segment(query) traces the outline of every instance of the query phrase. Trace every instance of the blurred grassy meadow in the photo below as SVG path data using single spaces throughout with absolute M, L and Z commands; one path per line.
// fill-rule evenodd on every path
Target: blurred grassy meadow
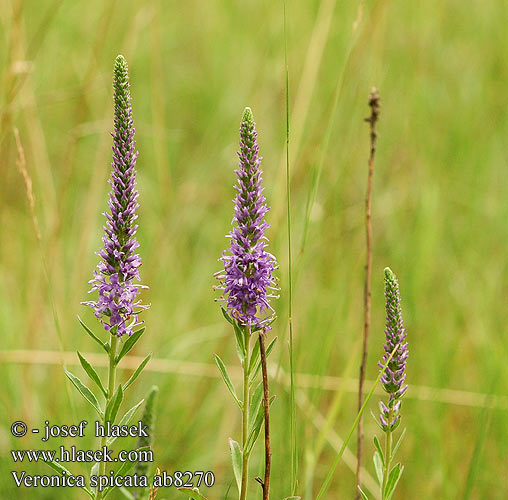
M 142 282 L 150 286 L 143 298 L 152 305 L 144 317 L 148 331 L 131 354 L 142 356 L 151 351 L 155 358 L 129 394 L 131 406 L 155 383 L 160 386 L 155 445 L 156 465 L 163 470 L 213 470 L 217 485 L 203 490 L 212 500 L 223 499 L 233 480 L 227 438 L 240 436 L 240 414 L 213 366 L 213 353 L 219 353 L 229 366 L 238 366 L 232 333 L 214 302 L 214 274 L 230 227 L 239 122 L 244 105 L 252 107 L 258 128 L 267 198 L 273 209 L 268 213 L 270 248 L 280 261 L 281 299 L 275 304 L 280 316 L 272 332 L 280 338 L 270 360 L 274 376 L 270 390 L 278 396 L 272 408 L 272 498 L 280 499 L 290 494 L 287 229 L 286 225 L 284 20 L 282 0 L 130 1 L 2 0 L 0 11 L 0 222 L 0 327 L 3 339 L 0 354 L 0 489 L 2 498 L 37 499 L 83 498 L 79 489 L 16 489 L 10 470 L 22 468 L 30 473 L 49 473 L 44 465 L 13 466 L 9 449 L 42 446 L 31 435 L 19 440 L 10 435 L 10 423 L 21 418 L 31 427 L 51 423 L 69 424 L 93 418 L 91 408 L 70 389 L 63 372 L 62 359 L 82 377 L 75 351 L 99 354 L 76 320 L 77 313 L 95 327 L 94 317 L 83 306 L 101 240 L 111 158 L 112 69 L 115 56 L 122 52 L 129 62 L 138 151 L 139 225 Z M 402 408 L 407 435 L 398 455 L 406 467 L 395 498 L 508 499 L 508 367 L 507 149 L 508 121 L 507 3 L 500 0 L 441 1 L 367 0 L 287 1 L 290 95 L 294 297 L 293 309 L 300 494 L 306 500 L 314 498 L 356 413 L 356 386 L 363 324 L 364 202 L 369 144 L 367 95 L 374 84 L 379 88 L 382 104 L 373 193 L 373 306 L 367 389 L 377 374 L 377 361 L 382 353 L 384 312 L 383 269 L 388 264 L 399 277 L 410 350 L 408 369 L 409 392 Z M 354 446 L 352 442 L 326 494 L 329 499 L 354 498 Z M 28 174 L 33 182 L 34 212 L 42 239 L 37 237 L 18 157 L 14 128 L 18 128 Z M 372 437 L 378 430 L 369 414 L 365 419 L 365 481 L 373 480 Z M 95 448 L 95 437 L 55 440 L 53 444 Z M 262 443 L 252 459 L 252 478 L 263 471 Z M 179 498 L 175 490 L 163 490 L 159 498 Z M 71 463 L 72 472 L 86 474 L 87 468 Z M 252 479 L 250 494 L 260 496 L 259 486 Z M 376 411 L 377 394 L 368 407 Z

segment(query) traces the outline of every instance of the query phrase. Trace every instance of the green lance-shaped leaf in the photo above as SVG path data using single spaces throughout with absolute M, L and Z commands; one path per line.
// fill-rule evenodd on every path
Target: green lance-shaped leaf
M 104 415 L 101 409 L 97 399 L 93 393 L 78 377 L 74 375 L 70 372 L 65 369 L 65 373 L 71 382 L 78 390 L 83 397 L 88 401 L 101 417 L 105 416 Z
M 250 430 L 244 452 L 250 455 L 253 447 L 259 435 L 262 425 L 264 421 L 264 406 L 260 406 L 259 410 L 253 425 Z M 269 399 L 269 405 L 271 405 L 275 399 L 275 395 Z
M 152 354 L 150 352 L 141 363 L 136 370 L 125 384 L 123 384 L 123 391 L 125 392 L 128 387 L 135 381 L 144 368 L 151 358 Z
M 253 383 L 258 375 L 261 369 L 261 360 L 259 357 L 258 359 L 254 369 L 253 373 L 250 378 L 251 383 Z M 271 342 L 266 349 L 266 357 L 268 360 L 268 358 L 274 347 L 278 337 L 274 337 L 274 338 Z M 257 346 L 260 343 L 256 343 Z M 251 371 L 250 369 L 249 372 Z
M 144 401 L 144 399 L 140 401 L 126 412 L 120 421 L 118 425 L 120 426 L 129 424 L 132 417 L 137 410 Z M 117 436 L 113 436 L 107 439 L 107 446 L 110 446 L 117 438 Z
M 235 320 L 233 324 L 236 339 L 237 349 L 237 353 L 242 365 L 243 365 L 246 354 L 246 345 L 245 336 L 247 333 L 245 328 L 240 326 Z
M 99 339 L 99 337 L 95 335 L 91 329 L 83 322 L 79 316 L 77 316 L 78 320 L 85 331 L 88 335 L 104 349 L 106 353 L 109 353 L 109 344 L 105 343 Z
M 99 469 L 100 463 L 98 462 L 96 462 L 92 465 L 89 476 L 89 480 L 90 480 L 92 476 L 98 476 L 99 474 Z M 95 497 L 97 488 L 96 486 L 94 487 L 91 486 L 91 490 L 94 495 L 94 499 Z
M 255 342 L 251 354 L 249 363 L 249 367 L 248 372 L 250 376 L 252 373 L 260 362 L 260 349 L 259 342 Z
M 106 398 L 108 397 L 107 392 L 102 383 L 99 376 L 91 364 L 81 355 L 79 351 L 76 352 L 80 361 L 81 365 L 91 380 L 95 382 L 95 383 L 102 392 Z
M 57 472 L 62 475 L 70 476 L 74 475 L 65 467 L 59 463 L 58 463 L 54 461 L 45 461 L 44 463 Z M 88 494 L 92 499 L 94 498 L 94 494 L 88 488 L 84 487 L 79 487 Z
M 124 476 L 128 475 L 131 470 L 133 469 L 136 464 L 136 462 L 132 462 L 128 461 L 127 462 L 123 462 L 120 468 L 115 472 L 115 476 Z M 103 497 L 101 498 L 105 498 L 110 492 L 116 488 L 116 486 L 111 486 L 113 487 L 106 487 L 103 491 Z M 141 448 L 137 448 L 136 451 L 142 451 L 145 449 Z
M 378 451 L 376 451 L 373 456 L 373 460 L 377 477 L 380 485 L 384 484 L 383 483 L 383 463 Z
M 376 435 L 375 437 L 373 438 L 375 447 L 379 454 L 383 467 L 385 464 L 384 453 L 383 453 L 381 445 Z
M 139 339 L 143 334 L 145 330 L 145 327 L 142 328 L 133 333 L 124 343 L 120 352 L 115 359 L 115 364 L 118 364 L 121 359 L 131 350 Z
M 244 361 L 246 353 L 244 335 L 242 328 L 228 313 L 222 306 L 221 311 L 225 319 L 234 327 L 234 331 L 236 339 L 236 347 L 238 356 L 242 365 Z
M 231 317 L 223 307 L 221 307 L 221 311 L 225 319 L 232 325 L 234 325 L 234 321 Z
M 123 399 L 123 392 L 122 385 L 119 385 L 115 394 L 108 403 L 106 407 L 105 414 L 105 421 L 109 421 L 113 424 Z
M 231 453 L 233 469 L 235 479 L 237 484 L 238 489 L 239 493 L 241 489 L 242 469 L 242 452 L 239 443 L 230 438 L 229 441 L 229 445 Z
M 148 436 L 140 436 L 137 443 L 138 447 L 146 447 L 150 449 L 152 445 L 155 425 L 156 409 L 156 401 L 159 390 L 158 386 L 153 385 L 151 388 L 146 399 L 146 403 L 142 417 L 142 424 L 147 426 L 147 432 Z M 147 475 L 149 466 L 148 462 L 138 462 L 136 466 L 136 473 L 139 475 Z
M 261 368 L 260 349 L 259 342 L 256 342 L 253 348 L 249 364 L 249 375 L 255 374 L 251 377 L 251 383 L 254 382 Z M 266 351 L 266 356 L 268 357 L 274 346 L 276 341 L 277 341 L 277 337 L 274 338 L 267 348 Z
M 406 432 L 406 429 L 404 429 L 401 434 L 399 438 L 392 451 L 391 455 L 391 459 L 393 459 L 399 448 L 404 436 Z
M 181 487 L 177 490 L 183 493 L 189 498 L 193 500 L 207 500 L 207 498 L 202 495 L 197 488 L 196 488 Z
M 214 353 L 214 358 L 217 365 L 220 371 L 224 381 L 228 389 L 234 398 L 238 405 L 241 410 L 243 409 L 243 405 L 236 394 L 236 392 L 230 378 L 224 363 L 218 355 Z
M 95 462 L 92 466 L 90 472 L 89 477 L 93 477 L 91 476 L 96 475 L 100 472 L 99 471 L 100 462 Z
M 376 416 L 372 410 L 370 410 L 371 417 L 372 417 L 374 421 L 377 426 L 381 431 L 385 432 L 377 415 Z
M 394 467 L 393 467 L 389 475 L 387 483 L 383 495 L 383 499 L 387 500 L 391 499 L 395 491 L 395 489 L 404 469 L 404 467 L 399 463 Z
M 253 394 L 249 408 L 248 423 L 249 421 L 249 428 L 252 428 L 259 413 L 259 409 L 260 409 L 263 397 L 263 384 L 261 381 L 256 388 Z

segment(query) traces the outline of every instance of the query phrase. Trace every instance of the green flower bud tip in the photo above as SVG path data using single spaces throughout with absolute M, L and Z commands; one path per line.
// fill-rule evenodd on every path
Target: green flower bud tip
M 123 55 L 120 54 L 116 57 L 115 62 L 115 69 L 123 68 L 127 69 L 127 62 Z
M 251 124 L 254 122 L 253 115 L 252 111 L 250 107 L 246 107 L 244 110 L 242 117 L 242 122 L 246 122 L 250 124 Z
M 384 270 L 385 278 L 389 280 L 394 280 L 396 279 L 394 274 L 392 270 L 388 267 L 387 266 Z

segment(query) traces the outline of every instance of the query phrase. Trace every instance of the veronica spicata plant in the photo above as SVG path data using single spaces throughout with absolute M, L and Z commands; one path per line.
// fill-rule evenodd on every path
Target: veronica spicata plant
M 235 478 L 238 486 L 240 500 L 247 499 L 249 458 L 267 412 L 272 399 L 266 402 L 268 392 L 262 381 L 257 381 L 262 365 L 273 348 L 275 337 L 266 349 L 266 357 L 259 354 L 264 351 L 264 336 L 277 316 L 269 300 L 277 297 L 277 281 L 273 274 L 277 266 L 276 258 L 266 250 L 267 242 L 265 231 L 269 227 L 265 220 L 265 216 L 269 209 L 263 194 L 259 149 L 256 130 L 251 109 L 246 107 L 241 120 L 239 162 L 236 172 L 237 180 L 234 207 L 233 227 L 229 234 L 230 246 L 221 257 L 224 268 L 215 275 L 219 281 L 217 288 L 224 292 L 218 300 L 223 303 L 222 311 L 226 319 L 234 328 L 237 351 L 243 370 L 243 396 L 238 396 L 221 358 L 215 354 L 215 360 L 226 384 L 242 414 L 242 443 L 229 439 Z M 263 487 L 264 495 L 268 496 L 269 468 L 264 480 L 258 479 Z M 251 337 L 257 331 L 260 340 L 251 349 Z M 266 459 L 269 465 L 269 446 Z M 265 447 L 267 441 L 265 433 Z
M 103 247 L 98 253 L 101 259 L 90 283 L 92 287 L 90 293 L 98 293 L 98 298 L 83 303 L 91 308 L 109 336 L 106 343 L 78 318 L 86 333 L 102 347 L 109 359 L 108 384 L 104 385 L 99 375 L 92 365 L 78 352 L 80 363 L 91 380 L 101 392 L 105 400 L 102 406 L 93 392 L 75 375 L 66 371 L 67 377 L 98 414 L 103 425 L 115 424 L 126 389 L 134 382 L 150 359 L 151 355 L 146 357 L 128 380 L 123 383 L 116 383 L 116 368 L 120 361 L 134 346 L 144 332 L 144 327 L 139 328 L 138 314 L 149 306 L 142 305 L 138 297 L 141 288 L 146 288 L 138 283 L 141 258 L 135 251 L 139 246 L 136 237 L 137 225 L 138 193 L 136 187 L 136 161 L 138 153 L 135 149 L 134 133 L 127 61 L 120 55 L 115 59 L 113 84 L 114 90 L 114 118 L 112 174 L 109 182 L 111 189 L 108 203 L 109 211 L 105 212 L 106 222 L 104 228 Z M 104 498 L 115 486 L 103 488 L 84 488 L 90 497 L 96 500 Z M 127 425 L 143 401 L 143 399 L 126 412 L 119 421 L 119 425 Z M 90 476 L 106 476 L 106 462 L 98 462 L 93 465 Z M 119 475 L 126 475 L 136 462 L 126 462 L 115 472 Z M 116 439 L 104 435 L 101 439 L 101 448 L 109 447 Z M 49 464 L 61 472 L 57 464 Z
M 380 412 L 378 425 L 385 434 L 385 442 L 384 453 L 378 438 L 374 437 L 374 444 L 376 449 L 374 453 L 374 463 L 381 490 L 381 500 L 391 500 L 404 468 L 399 462 L 392 467 L 394 457 L 401 443 L 405 430 L 401 435 L 395 445 L 393 445 L 393 432 L 400 426 L 401 416 L 400 412 L 402 399 L 407 390 L 408 386 L 405 382 L 406 378 L 406 365 L 409 353 L 403 322 L 399 286 L 396 276 L 390 269 L 386 267 L 385 274 L 386 324 L 385 335 L 384 355 L 378 366 L 382 369 L 387 366 L 381 377 L 381 382 L 385 391 L 388 395 L 388 402 L 380 401 Z M 363 500 L 368 498 L 366 494 L 360 490 Z

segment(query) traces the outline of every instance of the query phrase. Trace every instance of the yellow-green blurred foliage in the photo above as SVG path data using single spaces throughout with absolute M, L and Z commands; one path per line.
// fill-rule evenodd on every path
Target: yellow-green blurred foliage
M 281 369 L 279 382 L 272 381 L 273 499 L 289 496 L 289 393 L 283 376 L 287 371 L 287 237 L 285 203 L 285 97 L 283 0 L 87 0 L 2 0 L 0 11 L 0 274 L 1 388 L 0 395 L 0 489 L 2 498 L 37 499 L 83 498 L 79 489 L 15 489 L 11 469 L 48 474 L 44 465 L 13 466 L 9 449 L 42 446 L 31 436 L 16 440 L 9 434 L 12 421 L 23 418 L 31 426 L 93 419 L 92 409 L 67 385 L 59 352 L 99 352 L 77 323 L 77 313 L 100 331 L 91 313 L 79 304 L 85 300 L 100 245 L 111 157 L 112 101 L 112 68 L 115 55 L 123 52 L 129 63 L 138 149 L 139 231 L 142 281 L 151 287 L 143 296 L 152 308 L 143 316 L 148 330 L 133 353 L 173 362 L 143 374 L 127 399 L 133 405 L 154 383 L 160 386 L 155 454 L 161 470 L 214 470 L 218 483 L 207 492 L 211 500 L 222 499 L 233 480 L 227 438 L 240 434 L 239 412 L 212 365 L 215 351 L 230 365 L 237 365 L 233 335 L 214 302 L 213 277 L 230 226 L 239 121 L 244 105 L 252 106 L 257 123 L 267 197 L 273 209 L 268 213 L 270 248 L 280 261 L 281 298 L 276 305 L 280 315 L 272 333 L 280 338 L 270 362 Z M 343 438 L 355 417 L 354 382 L 342 393 L 319 387 L 332 382 L 320 376 L 356 378 L 363 321 L 364 201 L 368 157 L 367 96 L 372 85 L 379 87 L 382 103 L 373 197 L 373 320 L 367 377 L 375 378 L 383 340 L 383 268 L 388 264 L 399 277 L 410 350 L 408 381 L 412 386 L 403 405 L 403 424 L 408 430 L 398 456 L 406 466 L 396 498 L 454 499 L 463 497 L 468 476 L 474 479 L 471 498 L 495 500 L 508 498 L 506 404 L 482 415 L 489 426 L 483 440 L 481 398 L 440 391 L 447 389 L 504 395 L 508 389 L 508 317 L 508 174 L 506 140 L 508 132 L 507 3 L 503 1 L 287 0 L 290 89 L 294 286 L 295 367 L 298 374 L 316 375 L 315 380 L 296 375 L 300 492 L 306 500 L 314 498 L 333 459 L 337 434 Z M 23 178 L 18 167 L 14 127 L 18 128 L 35 199 L 35 213 L 42 237 L 38 243 Z M 353 498 L 354 474 L 341 462 L 326 498 Z M 371 455 L 375 423 L 366 416 L 366 469 L 374 476 Z M 252 476 L 261 474 L 264 459 L 260 442 L 252 460 Z M 90 437 L 53 443 L 92 448 L 97 441 Z M 475 447 L 482 447 L 481 461 L 470 470 Z M 88 467 L 69 464 L 74 473 L 88 473 Z M 175 490 L 164 490 L 159 498 L 178 498 Z M 318 437 L 324 421 L 331 414 L 331 427 Z M 252 498 L 261 488 L 252 480 Z M 377 395 L 368 407 L 376 410 Z

